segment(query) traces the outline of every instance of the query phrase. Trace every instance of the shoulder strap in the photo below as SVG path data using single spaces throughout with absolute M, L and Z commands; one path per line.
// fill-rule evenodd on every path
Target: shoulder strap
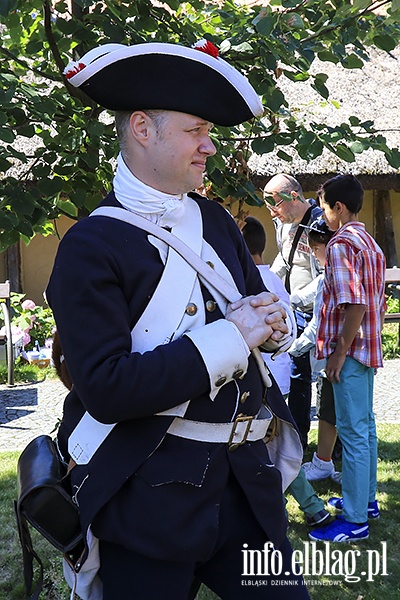
M 23 566 L 23 572 L 25 585 L 26 597 L 30 600 L 38 600 L 43 586 L 43 578 L 44 572 L 43 563 L 33 548 L 31 536 L 29 531 L 28 524 L 26 519 L 19 509 L 18 503 L 14 500 L 14 506 L 17 524 L 18 533 L 22 550 Z M 35 588 L 32 592 L 33 578 L 33 562 L 34 558 L 40 566 L 40 574 Z
M 114 218 L 131 224 L 143 230 L 148 232 L 162 240 L 170 246 L 186 260 L 198 273 L 207 282 L 218 291 L 230 302 L 235 302 L 242 297 L 238 290 L 217 273 L 210 265 L 205 262 L 188 246 L 173 234 L 148 220 L 136 214 L 119 207 L 99 207 L 92 212 L 90 216 L 102 216 Z M 79 464 L 86 464 L 116 424 L 103 424 L 98 422 L 86 412 L 70 436 L 68 442 L 68 448 L 70 456 Z M 254 348 L 252 352 L 265 386 L 269 388 L 272 385 L 268 369 L 258 348 Z M 95 440 L 90 449 L 84 449 L 76 440 L 79 436 L 79 431 L 85 421 L 86 433 L 91 426 L 93 435 L 91 439 Z M 292 328 L 296 327 L 292 318 L 290 317 Z
M 202 277 L 222 294 L 229 302 L 233 302 L 241 298 L 241 294 L 213 269 L 210 265 L 205 262 L 187 245 L 173 234 L 141 216 L 118 207 L 99 207 L 92 212 L 90 216 L 107 216 L 127 222 L 139 228 L 148 232 L 162 240 L 170 246 L 184 258 Z
M 198 272 L 200 276 L 219 292 L 230 302 L 235 302 L 241 298 L 240 292 L 216 272 L 209 264 L 205 262 L 183 242 L 173 234 L 144 218 L 126 210 L 118 207 L 98 207 L 91 215 L 107 216 L 128 222 L 160 238 L 173 248 Z M 266 387 L 271 387 L 271 381 L 269 377 L 269 373 L 259 349 L 256 348 L 252 350 L 252 354 L 258 366 L 261 376 Z M 295 327 L 295 323 L 293 317 L 288 313 L 291 323 L 292 331 Z M 287 348 L 285 347 L 280 349 L 284 352 Z
M 285 281 L 285 287 L 290 295 L 290 277 L 293 265 L 293 260 L 294 254 L 296 250 L 301 236 L 303 232 L 303 228 L 301 226 L 306 224 L 309 220 L 311 215 L 312 207 L 310 206 L 308 210 L 307 210 L 298 226 L 294 237 L 289 255 L 287 262 L 288 264 L 288 268 L 286 272 Z

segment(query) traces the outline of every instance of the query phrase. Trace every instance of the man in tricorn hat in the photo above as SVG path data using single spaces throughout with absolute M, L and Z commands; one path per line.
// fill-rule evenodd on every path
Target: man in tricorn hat
M 216 152 L 209 135 L 214 123 L 230 127 L 262 114 L 260 99 L 245 78 L 219 56 L 211 43 L 203 42 L 199 49 L 152 42 L 129 47 L 112 44 L 96 48 L 66 69 L 67 79 L 99 104 L 116 112 L 116 125 L 121 149 L 112 191 L 91 216 L 72 227 L 61 242 L 46 294 L 55 316 L 63 351 L 74 385 L 66 400 L 58 438 L 60 450 L 72 467 L 71 480 L 87 542 L 84 554 L 74 565 L 78 575 L 78 594 L 85 599 L 185 600 L 193 594 L 193 582 L 203 582 L 223 598 L 235 600 L 262 597 L 302 600 L 309 597 L 301 576 L 295 574 L 282 498 L 282 479 L 288 478 L 286 468 L 280 472 L 272 462 L 271 409 L 277 416 L 278 427 L 286 423 L 294 437 L 294 478 L 301 458 L 301 445 L 277 386 L 257 364 L 259 345 L 271 352 L 290 344 L 294 336 L 290 310 L 264 287 L 235 222 L 219 204 L 191 192 L 201 185 L 207 159 Z M 206 270 L 202 275 L 169 245 L 175 236 L 192 250 Z M 233 296 L 208 280 L 212 273 L 223 278 Z M 262 587 L 248 584 L 248 577 L 266 580 Z M 100 559 L 100 573 L 94 578 L 96 558 Z M 255 551 L 260 561 L 253 565 Z

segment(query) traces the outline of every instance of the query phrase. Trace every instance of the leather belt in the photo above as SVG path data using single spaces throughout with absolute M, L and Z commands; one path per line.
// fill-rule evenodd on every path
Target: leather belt
M 230 450 L 234 450 L 238 447 L 246 442 L 253 442 L 265 438 L 267 434 L 268 429 L 273 417 L 269 410 L 264 407 L 263 412 L 263 418 L 256 418 L 260 415 L 247 416 L 240 413 L 233 422 L 227 423 L 213 423 L 194 421 L 176 417 L 166 432 L 172 435 L 196 441 L 216 443 L 227 443 Z

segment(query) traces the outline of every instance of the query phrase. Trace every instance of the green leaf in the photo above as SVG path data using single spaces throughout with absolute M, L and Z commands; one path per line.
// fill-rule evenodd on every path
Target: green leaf
M 71 201 L 76 207 L 81 208 L 84 206 L 87 194 L 87 193 L 86 189 L 75 189 L 69 195 Z
M 371 4 L 371 0 L 353 0 L 352 5 L 353 3 L 353 7 L 358 10 L 362 10 L 370 6 Z
M 22 235 L 24 235 L 29 238 L 31 238 L 34 234 L 34 232 L 31 224 L 28 220 L 24 219 L 21 219 L 19 223 L 18 229 Z
M 9 210 L 4 210 L 0 211 L 0 230 L 4 229 L 9 231 L 13 229 L 14 229 L 18 222 L 18 218 L 17 218 L 16 214 Z
M 267 137 L 260 137 L 253 140 L 251 144 L 252 150 L 258 154 L 264 154 L 272 152 L 275 146 L 273 138 L 271 136 Z
M 396 47 L 398 42 L 391 36 L 387 35 L 376 35 L 373 39 L 374 44 L 379 48 L 387 52 L 391 51 Z
M 360 126 L 364 128 L 364 129 L 369 131 L 370 130 L 373 128 L 374 122 L 371 120 L 367 120 L 369 121 L 365 121 L 361 123 L 360 122 Z
M 316 158 L 322 154 L 324 147 L 323 143 L 319 140 L 316 140 L 311 143 L 303 145 L 299 143 L 296 149 L 300 157 L 305 160 L 312 160 Z
M 263 97 L 268 108 L 270 108 L 273 112 L 277 113 L 282 104 L 286 101 L 283 94 L 279 89 L 275 88 L 268 94 L 264 94 Z
M 263 36 L 268 37 L 269 37 L 273 30 L 275 26 L 275 19 L 271 16 L 266 16 L 261 19 L 255 24 L 255 28 L 258 33 Z
M 359 118 L 354 116 L 350 116 L 349 119 L 350 123 L 352 126 L 356 126 L 360 125 L 360 120 Z
M 292 81 L 307 81 L 310 77 L 309 73 L 307 72 L 295 72 L 284 69 L 283 72 L 286 77 Z
M 360 141 L 356 141 L 352 143 L 351 142 L 350 147 L 351 149 L 354 154 L 361 154 L 365 149 L 365 148 L 364 144 Z
M 57 206 L 65 213 L 73 217 L 77 217 L 77 209 L 75 205 L 71 202 L 67 200 L 68 201 L 61 201 L 57 202 Z
M 295 137 L 293 133 L 281 133 L 275 135 L 275 143 L 278 145 L 289 145 L 294 141 L 294 137 Z
M 31 216 L 35 208 L 35 203 L 32 197 L 27 193 L 22 190 L 16 190 L 15 194 L 11 200 L 11 205 L 13 210 L 20 215 Z
M 0 140 L 7 143 L 11 143 L 14 142 L 16 136 L 15 135 L 12 129 L 11 129 L 7 127 L 1 127 L 0 130 Z
M 282 150 L 280 150 L 277 152 L 277 156 L 282 159 L 288 162 L 290 162 L 293 160 L 291 156 Z
M 39 162 L 32 167 L 32 173 L 36 179 L 44 179 L 48 177 L 50 177 L 49 176 L 51 172 L 51 166 L 43 163 Z
M 385 152 L 385 155 L 386 159 L 390 165 L 391 166 L 395 169 L 399 169 L 400 167 L 400 152 L 397 148 L 395 149 L 389 149 L 389 152 Z
M 97 138 L 101 137 L 104 133 L 104 124 L 99 121 L 93 121 L 93 120 L 88 123 L 87 130 L 90 136 L 93 137 Z
M 288 13 L 283 16 L 283 20 L 286 26 L 290 29 L 304 29 L 304 23 L 300 15 L 296 13 Z
M 282 4 L 283 7 L 288 8 L 293 8 L 297 6 L 299 4 L 298 0 L 283 0 L 277 4 Z
M 252 47 L 248 42 L 244 42 L 236 46 L 232 46 L 232 50 L 239 53 L 251 52 L 252 51 Z
M 324 51 L 317 52 L 317 54 L 318 58 L 322 61 L 331 62 L 337 64 L 340 60 L 334 53 L 327 50 L 322 50 Z
M 54 6 L 55 10 L 60 13 L 62 13 L 67 12 L 68 8 L 67 4 L 63 1 L 58 1 Z
M 0 15 L 7 17 L 9 13 L 17 8 L 18 4 L 18 0 L 0 0 Z
M 33 125 L 31 124 L 26 125 L 26 126 L 18 128 L 18 135 L 22 135 L 21 136 L 30 138 L 34 136 L 35 134 L 35 129 Z
M 165 0 L 166 4 L 168 4 L 174 11 L 178 10 L 179 7 L 181 3 L 180 0 Z
M 52 197 L 58 194 L 62 190 L 64 185 L 64 181 L 58 177 L 50 179 L 44 179 L 38 183 L 38 187 L 42 194 L 46 197 Z
M 327 87 L 325 86 L 325 82 L 328 78 L 327 75 L 323 74 L 319 74 L 315 76 L 314 81 L 311 85 L 311 87 L 317 91 L 323 98 L 327 99 L 329 96 L 329 91 Z
M 364 62 L 357 56 L 355 54 L 351 54 L 341 60 L 341 64 L 346 68 L 350 69 L 361 68 L 364 66 Z
M 333 146 L 333 151 L 338 157 L 347 162 L 354 162 L 355 158 L 353 151 L 349 148 L 343 144 L 339 144 L 334 147 Z
M 0 172 L 1 172 L 5 173 L 12 165 L 13 164 L 6 159 L 7 158 L 0 157 Z
M 75 3 L 83 8 L 89 8 L 94 2 L 95 4 L 95 0 L 74 0 Z
M 76 30 L 78 26 L 77 22 L 73 19 L 66 19 L 58 17 L 56 21 L 56 26 L 60 32 L 64 34 L 65 35 L 73 35 Z

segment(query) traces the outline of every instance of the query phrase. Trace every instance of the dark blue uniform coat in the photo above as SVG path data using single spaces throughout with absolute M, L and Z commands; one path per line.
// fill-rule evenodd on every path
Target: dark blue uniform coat
M 209 377 L 200 353 L 187 336 L 142 354 L 131 352 L 131 331 L 157 286 L 164 268 L 158 250 L 148 241 L 146 233 L 129 224 L 109 218 L 97 216 L 81 220 L 69 230 L 61 242 L 47 291 L 48 302 L 53 310 L 64 353 L 74 386 L 66 399 L 58 437 L 61 450 L 67 456 L 67 439 L 85 410 L 101 422 L 118 424 L 87 465 L 74 467 L 72 474 L 84 529 L 91 523 L 94 532 L 99 538 L 117 543 L 151 557 L 172 560 L 205 560 L 213 548 L 217 534 L 219 504 L 229 472 L 236 477 L 268 539 L 278 547 L 284 539 L 287 525 L 284 513 L 280 473 L 270 462 L 266 445 L 261 441 L 246 444 L 229 453 L 226 444 L 212 444 L 164 435 L 173 417 L 153 415 L 191 399 L 185 418 L 210 422 L 228 422 L 237 413 L 253 415 L 258 412 L 265 392 L 256 366 L 250 356 L 247 376 L 224 385 L 213 402 L 209 397 Z M 265 289 L 235 222 L 218 203 L 194 195 L 200 207 L 203 220 L 203 237 L 216 251 L 231 273 L 242 295 L 257 294 Z M 292 420 L 275 383 L 267 392 L 267 401 L 275 411 L 287 420 Z M 206 313 L 207 323 L 224 317 L 218 309 Z M 103 201 L 103 205 L 119 205 L 112 193 Z M 211 298 L 207 289 L 203 288 L 204 302 Z M 247 391 L 246 402 L 239 401 Z

